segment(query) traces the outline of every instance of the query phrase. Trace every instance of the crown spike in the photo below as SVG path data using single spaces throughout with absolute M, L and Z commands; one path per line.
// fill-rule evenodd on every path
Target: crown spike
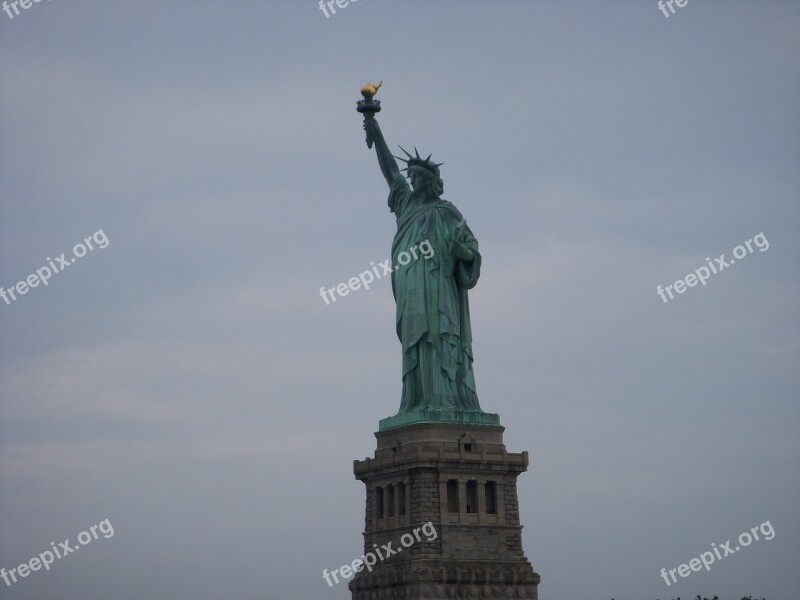
M 438 167 L 446 163 L 436 163 L 435 166 Z
M 432 155 L 432 152 L 425 160 L 425 162 L 428 162 L 430 159 Z
M 410 158 L 408 159 L 412 159 L 413 157 L 410 153 L 401 146 L 398 143 L 398 145 L 403 152 Z M 403 160 L 405 160 L 404 158 Z
M 393 157 L 406 163 L 408 163 L 408 159 L 406 159 L 402 157 L 394 155 L 393 156 Z
M 417 146 L 414 146 L 416 157 L 417 159 L 421 159 L 421 158 L 416 147 Z

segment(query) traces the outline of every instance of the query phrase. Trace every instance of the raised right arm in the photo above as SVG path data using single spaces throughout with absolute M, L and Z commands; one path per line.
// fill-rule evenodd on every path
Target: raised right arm
M 370 137 L 374 143 L 379 165 L 388 185 L 391 186 L 393 181 L 400 172 L 397 162 L 389 150 L 378 123 L 373 114 L 365 112 L 364 127 Z

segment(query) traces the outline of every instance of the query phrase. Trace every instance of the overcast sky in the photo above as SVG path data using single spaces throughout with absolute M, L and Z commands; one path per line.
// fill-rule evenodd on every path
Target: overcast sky
M 319 293 L 388 258 L 396 222 L 386 206 L 387 189 L 354 107 L 361 84 L 382 79 L 380 122 L 387 140 L 441 161 L 446 196 L 466 217 L 484 255 L 481 279 L 470 295 L 477 389 L 484 410 L 499 413 L 509 451 L 530 453 L 530 469 L 518 479 L 524 550 L 541 578 L 542 600 L 650 600 L 700 595 L 795 600 L 800 596 L 800 208 L 800 3 L 693 0 L 666 18 L 654 1 L 359 0 L 326 17 L 315 1 L 56 0 L 33 4 L 12 19 L 0 11 L 0 285 L 7 290 L 88 238 L 109 240 L 8 304 L 0 299 L 0 567 L 9 570 L 108 517 L 115 535 L 99 539 L 8 587 L 0 579 L 0 598 L 46 600 L 346 600 L 346 584 L 329 588 L 321 575 L 360 556 L 365 486 L 353 478 L 353 460 L 373 455 L 378 421 L 398 411 L 401 387 L 401 358 L 389 278 L 326 305 Z M 670 586 L 659 575 L 769 520 L 775 533 Z M 656 292 L 760 234 L 769 243 L 665 303 Z

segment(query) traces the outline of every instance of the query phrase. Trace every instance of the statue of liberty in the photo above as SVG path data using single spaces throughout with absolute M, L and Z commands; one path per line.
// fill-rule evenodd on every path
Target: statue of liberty
M 483 413 L 479 405 L 473 370 L 472 335 L 467 291 L 476 285 L 480 275 L 481 257 L 477 241 L 460 212 L 452 203 L 441 198 L 443 187 L 439 164 L 420 156 L 416 148 L 414 157 L 401 147 L 407 158 L 394 157 L 389 150 L 375 116 L 380 107 L 378 102 L 372 100 L 376 87 L 361 89 L 366 101 L 359 101 L 359 112 L 363 112 L 368 147 L 374 144 L 380 168 L 389 186 L 388 207 L 395 214 L 397 229 L 392 245 L 392 286 L 396 307 L 396 331 L 402 346 L 402 395 L 398 416 L 382 420 L 381 429 L 409 422 L 426 420 L 496 424 L 497 416 Z M 403 266 L 397 256 L 426 241 L 432 250 L 425 259 L 412 260 Z M 404 162 L 410 184 L 403 175 L 395 158 Z

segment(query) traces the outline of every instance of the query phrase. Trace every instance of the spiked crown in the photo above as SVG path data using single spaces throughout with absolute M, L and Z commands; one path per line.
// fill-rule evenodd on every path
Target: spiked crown
M 432 154 L 425 159 L 421 158 L 415 146 L 415 152 L 416 156 L 413 156 L 401 146 L 398 147 L 408 156 L 408 159 L 397 156 L 394 157 L 405 162 L 407 166 L 402 170 L 407 171 L 412 167 L 420 167 L 428 171 L 437 178 L 441 177 L 439 167 L 445 163 L 435 163 L 430 160 Z

